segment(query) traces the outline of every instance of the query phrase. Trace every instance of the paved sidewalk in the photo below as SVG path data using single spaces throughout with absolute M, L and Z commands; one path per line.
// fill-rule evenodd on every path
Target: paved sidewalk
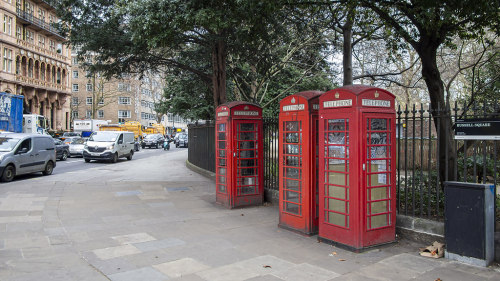
M 187 150 L 175 150 L 152 158 L 107 164 L 85 171 L 26 179 L 0 185 L 0 280 L 112 280 L 116 281 L 203 280 L 226 281 L 249 280 L 399 280 L 500 280 L 500 273 L 496 267 L 480 268 L 442 259 L 436 260 L 418 256 L 418 248 L 423 246 L 404 240 L 392 245 L 357 254 L 317 242 L 316 237 L 306 237 L 278 228 L 278 211 L 276 206 L 263 206 L 233 210 L 228 210 L 215 204 L 214 182 L 185 168 Z

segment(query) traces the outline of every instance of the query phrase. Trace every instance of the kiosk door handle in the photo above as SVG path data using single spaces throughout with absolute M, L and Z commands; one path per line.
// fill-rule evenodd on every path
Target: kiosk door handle
M 362 167 L 363 169 L 364 172 L 366 169 L 366 164 L 364 162 Z
M 233 155 L 233 157 L 236 157 L 236 152 L 234 152 Z

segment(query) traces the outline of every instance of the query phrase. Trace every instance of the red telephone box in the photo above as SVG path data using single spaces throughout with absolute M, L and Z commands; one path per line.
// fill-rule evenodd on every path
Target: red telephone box
M 308 235 L 317 234 L 318 226 L 318 191 L 317 180 L 318 172 L 317 168 L 318 154 L 318 119 L 319 97 L 323 92 L 315 91 L 309 91 L 291 95 L 281 100 L 280 104 L 279 127 L 279 145 L 281 152 L 279 166 L 279 226 Z
M 375 245 L 393 242 L 395 238 L 396 206 L 395 167 L 395 99 L 394 95 L 385 90 L 368 86 L 354 85 L 331 90 L 320 97 L 320 120 L 319 193 L 319 239 L 356 250 Z
M 243 102 L 230 102 L 219 106 L 216 110 L 216 202 L 230 208 L 252 205 L 258 205 L 263 203 L 263 144 L 262 109 L 255 104 Z

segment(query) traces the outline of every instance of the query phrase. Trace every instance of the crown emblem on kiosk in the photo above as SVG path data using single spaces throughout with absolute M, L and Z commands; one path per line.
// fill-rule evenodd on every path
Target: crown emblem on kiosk
M 339 98 L 340 94 L 339 96 L 339 93 L 335 93 L 335 98 Z
M 244 110 L 248 110 L 249 108 L 250 107 L 246 106 L 245 105 Z
M 295 98 L 292 98 L 291 101 L 291 103 L 295 103 Z
M 375 98 L 378 98 L 379 96 L 379 94 L 376 90 L 374 94 Z

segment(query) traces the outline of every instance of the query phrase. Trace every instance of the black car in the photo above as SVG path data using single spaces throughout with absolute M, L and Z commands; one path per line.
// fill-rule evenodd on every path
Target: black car
M 142 142 L 142 148 L 148 147 L 149 148 L 159 148 L 163 147 L 164 139 L 162 135 L 160 134 L 148 134 L 150 135 L 146 135 Z
M 176 147 L 188 147 L 188 135 L 186 134 L 180 134 L 176 143 Z
M 56 148 L 56 158 L 59 160 L 65 161 L 68 157 L 70 153 L 69 150 L 69 145 L 64 143 L 62 140 L 58 139 L 54 139 L 54 141 Z

